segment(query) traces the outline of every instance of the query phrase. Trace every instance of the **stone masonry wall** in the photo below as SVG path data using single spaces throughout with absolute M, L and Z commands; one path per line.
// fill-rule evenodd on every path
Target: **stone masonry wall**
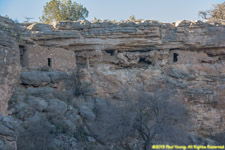
M 30 69 L 39 69 L 47 66 L 50 67 L 55 70 L 62 71 L 67 71 L 72 70 L 76 67 L 76 63 L 75 54 L 73 51 L 69 51 L 61 48 L 51 48 L 43 47 L 36 45 L 27 45 L 23 56 L 24 65 L 22 66 L 27 67 Z

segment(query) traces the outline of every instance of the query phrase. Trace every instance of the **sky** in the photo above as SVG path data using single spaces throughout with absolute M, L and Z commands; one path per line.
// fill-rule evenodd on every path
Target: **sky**
M 134 15 L 136 19 L 157 20 L 163 22 L 175 22 L 179 20 L 197 20 L 202 19 L 198 15 L 198 10 L 207 10 L 211 8 L 213 4 L 221 3 L 225 1 L 225 0 L 77 0 L 75 1 L 86 7 L 89 11 L 89 17 L 86 19 L 90 21 L 95 17 L 98 19 L 107 19 L 120 21 L 121 20 L 125 20 L 129 18 L 129 16 Z M 7 15 L 12 19 L 21 22 L 25 21 L 25 17 L 30 17 L 35 19 L 30 21 L 39 21 L 39 17 L 41 17 L 42 13 L 43 7 L 49 0 L 0 0 L 0 15 L 3 16 Z

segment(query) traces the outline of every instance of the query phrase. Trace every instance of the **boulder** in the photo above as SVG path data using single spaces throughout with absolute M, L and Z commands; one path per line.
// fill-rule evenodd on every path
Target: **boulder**
M 94 121 L 96 117 L 96 116 L 91 109 L 86 106 L 81 106 L 80 108 L 80 112 L 81 116 L 87 120 L 88 121 Z
M 33 109 L 38 111 L 41 112 L 45 110 L 46 111 L 48 107 L 48 104 L 43 98 L 30 96 L 27 101 L 29 106 Z
M 16 123 L 16 121 L 11 117 L 6 117 L 0 116 L 0 149 L 3 150 L 17 150 L 16 140 L 17 140 Z
M 22 84 L 27 85 L 39 86 L 43 83 L 51 83 L 51 79 L 49 75 L 47 74 L 49 73 L 44 72 L 33 71 L 29 72 L 22 72 L 20 77 L 21 79 Z
M 61 101 L 58 99 L 50 99 L 49 101 L 49 105 L 47 110 L 49 110 L 47 111 L 53 113 L 58 114 L 64 114 L 67 110 L 67 104 L 65 102 Z

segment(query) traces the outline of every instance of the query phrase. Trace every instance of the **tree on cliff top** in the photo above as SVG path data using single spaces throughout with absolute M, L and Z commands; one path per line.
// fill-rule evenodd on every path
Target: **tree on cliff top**
M 88 17 L 88 11 L 83 5 L 79 4 L 76 2 L 75 1 L 73 2 L 70 0 L 51 0 L 51 1 L 46 3 L 46 6 L 44 6 L 43 14 L 41 18 L 40 17 L 40 21 L 46 23 L 50 23 L 54 21 L 58 21 L 67 20 L 75 21 L 79 20 L 84 19 L 87 17 Z
M 210 10 L 204 11 L 199 11 L 199 16 L 203 18 L 203 19 L 212 20 L 225 20 L 225 2 L 221 3 L 223 4 L 217 4 L 212 6 L 214 7 Z

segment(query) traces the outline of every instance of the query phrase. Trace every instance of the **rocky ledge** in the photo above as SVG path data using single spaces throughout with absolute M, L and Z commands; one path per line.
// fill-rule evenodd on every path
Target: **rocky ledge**
M 28 35 L 27 40 L 32 40 L 33 42 L 43 46 L 59 47 L 64 48 L 71 50 L 77 51 L 88 50 L 111 50 L 111 49 L 120 51 L 153 50 L 185 49 L 190 49 L 188 50 L 211 48 L 217 47 L 217 48 L 225 46 L 224 39 L 224 23 L 215 23 L 196 21 L 188 21 L 184 20 L 172 24 L 166 23 L 162 23 L 155 21 L 129 22 L 93 22 L 91 23 L 87 21 L 75 22 L 56 22 L 51 25 L 44 24 L 38 23 L 33 24 L 27 27 L 32 33 Z

